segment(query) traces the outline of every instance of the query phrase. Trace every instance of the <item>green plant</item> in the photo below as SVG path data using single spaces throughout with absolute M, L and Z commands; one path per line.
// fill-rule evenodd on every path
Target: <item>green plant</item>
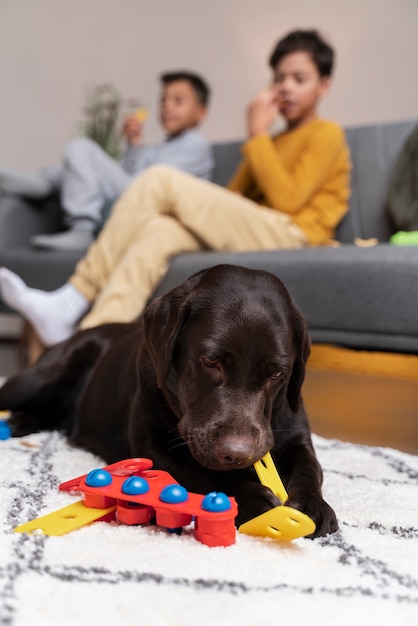
M 85 118 L 81 126 L 81 130 L 84 135 L 95 141 L 112 157 L 116 159 L 120 157 L 121 149 L 120 118 L 123 104 L 123 98 L 117 89 L 111 83 L 104 83 L 96 86 L 91 89 L 87 96 L 87 103 L 84 109 Z

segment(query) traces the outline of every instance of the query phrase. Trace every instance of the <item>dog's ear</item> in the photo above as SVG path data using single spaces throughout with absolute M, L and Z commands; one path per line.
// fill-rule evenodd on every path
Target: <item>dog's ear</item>
M 296 354 L 292 369 L 292 371 L 287 390 L 287 397 L 290 408 L 295 414 L 299 410 L 301 402 L 301 390 L 305 375 L 305 366 L 310 353 L 310 339 L 308 334 L 306 320 L 299 314 L 295 316 L 293 339 Z
M 156 370 L 157 376 L 157 384 L 161 388 L 167 379 L 172 362 L 173 352 L 177 338 L 188 318 L 193 291 L 199 283 L 204 272 L 202 271 L 188 279 L 182 284 L 164 295 L 153 300 L 146 308 L 143 315 L 144 340 Z

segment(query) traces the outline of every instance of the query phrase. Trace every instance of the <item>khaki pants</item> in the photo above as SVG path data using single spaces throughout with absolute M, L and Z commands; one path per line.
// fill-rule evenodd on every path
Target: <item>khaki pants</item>
M 110 217 L 95 243 L 90 247 L 87 254 L 78 264 L 70 282 L 94 305 L 81 324 L 81 328 L 93 327 L 108 322 L 132 321 L 141 313 L 153 291 L 167 270 L 172 255 L 188 251 L 207 250 L 228 251 L 249 251 L 285 248 L 300 248 L 308 245 L 306 237 L 287 215 L 258 205 L 229 190 L 163 165 L 151 167 L 131 183 L 114 207 Z

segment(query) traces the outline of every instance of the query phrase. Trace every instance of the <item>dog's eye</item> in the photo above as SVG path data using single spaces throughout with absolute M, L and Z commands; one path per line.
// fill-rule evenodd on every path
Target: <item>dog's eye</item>
M 278 371 L 271 374 L 271 378 L 272 380 L 276 380 L 280 378 L 282 376 L 282 372 L 280 371 Z
M 219 362 L 215 359 L 211 359 L 206 357 L 202 357 L 202 360 L 206 366 L 211 368 L 216 367 L 217 367 L 218 363 Z

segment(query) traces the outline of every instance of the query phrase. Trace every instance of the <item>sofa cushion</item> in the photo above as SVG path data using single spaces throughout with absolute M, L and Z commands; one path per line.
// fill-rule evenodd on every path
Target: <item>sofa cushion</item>
M 386 214 L 385 203 L 387 188 L 394 165 L 404 143 L 416 124 L 416 120 L 377 124 L 366 126 L 348 127 L 345 132 L 350 151 L 353 164 L 351 187 L 350 211 L 338 227 L 336 238 L 345 243 L 353 242 L 355 237 L 364 238 L 377 238 L 381 241 L 387 241 L 393 232 Z
M 48 251 L 38 250 L 28 246 L 13 247 L 15 248 L 0 249 L 0 267 L 4 266 L 17 274 L 31 287 L 50 291 L 62 286 L 72 273 L 77 262 L 82 255 L 81 251 Z
M 393 247 L 386 243 L 372 248 L 359 248 L 353 245 L 344 245 L 338 248 L 313 248 L 246 253 L 230 253 L 206 252 L 179 255 L 172 260 L 169 270 L 154 294 L 158 296 L 176 286 L 196 271 L 221 263 L 229 263 L 270 271 L 282 280 L 307 319 L 311 338 L 315 340 L 379 350 L 401 350 L 407 352 L 418 352 L 418 316 L 415 311 L 418 300 L 418 247 Z
M 393 227 L 398 231 L 418 231 L 418 124 L 409 136 L 403 147 L 395 164 L 393 172 L 389 183 L 387 197 L 387 206 L 388 216 Z
M 33 201 L 28 201 L 22 198 L 16 196 L 0 195 L 0 251 L 6 248 L 12 248 L 16 246 L 27 246 L 32 235 L 39 233 L 44 233 L 55 232 L 63 228 L 61 211 L 58 198 L 52 195 L 45 200 Z
M 213 152 L 215 163 L 212 180 L 219 185 L 226 186 L 232 177 L 238 165 L 242 158 L 241 147 L 243 142 L 237 141 L 233 142 L 213 144 Z

